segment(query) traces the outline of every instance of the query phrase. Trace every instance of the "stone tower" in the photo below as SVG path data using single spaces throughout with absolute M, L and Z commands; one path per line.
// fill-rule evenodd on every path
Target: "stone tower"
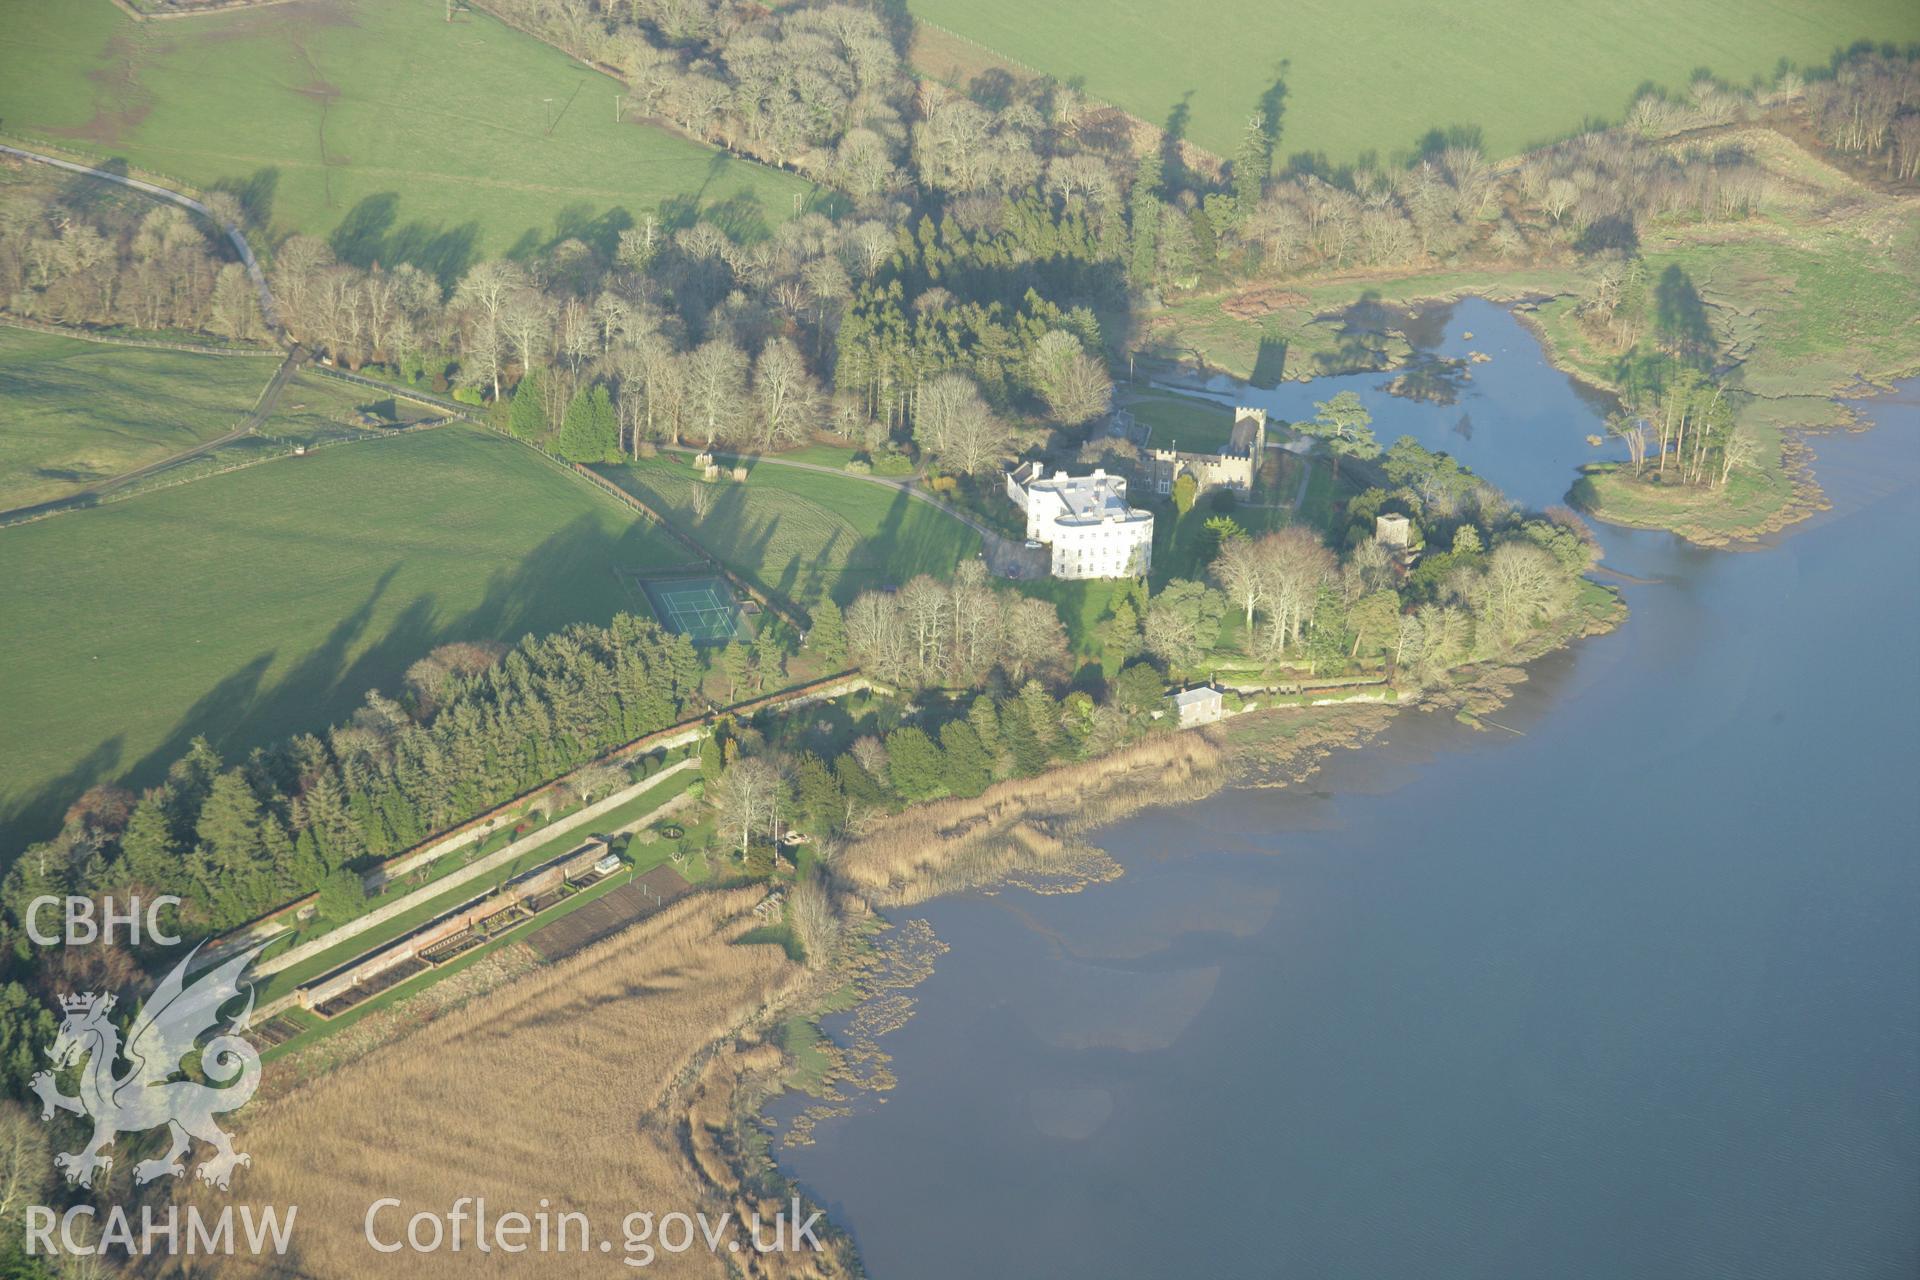
M 1261 408 L 1241 406 L 1235 408 L 1235 424 L 1232 438 L 1236 447 L 1240 447 L 1242 439 L 1247 439 L 1248 451 L 1257 473 L 1264 455 L 1266 439 L 1267 413 Z M 1243 432 L 1243 424 L 1251 424 L 1251 430 Z

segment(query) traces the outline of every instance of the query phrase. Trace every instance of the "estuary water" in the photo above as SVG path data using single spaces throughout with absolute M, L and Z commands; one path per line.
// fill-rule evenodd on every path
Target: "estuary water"
M 1485 732 L 1416 712 L 1295 788 L 1230 790 L 1197 804 L 1147 811 L 1095 834 L 1126 875 L 1076 895 L 961 894 L 916 909 L 948 945 L 906 1025 L 884 1038 L 899 1086 L 817 1126 L 813 1145 L 777 1147 L 782 1166 L 854 1233 L 871 1274 L 884 1280 L 1008 1277 L 1301 1277 L 1305 1280 L 1697 1277 L 1909 1280 L 1920 1275 L 1920 675 L 1920 386 L 1862 405 L 1878 429 L 1816 439 L 1817 473 L 1835 508 L 1758 552 L 1703 552 L 1666 534 L 1598 529 L 1633 614 L 1623 627 L 1544 660 Z M 1560 502 L 1602 416 L 1505 310 L 1473 301 L 1436 316 L 1419 337 L 1444 354 L 1488 353 L 1448 404 L 1394 398 L 1377 373 L 1244 393 L 1287 419 L 1346 386 L 1363 394 L 1383 444 L 1405 433 L 1453 454 L 1528 506 Z

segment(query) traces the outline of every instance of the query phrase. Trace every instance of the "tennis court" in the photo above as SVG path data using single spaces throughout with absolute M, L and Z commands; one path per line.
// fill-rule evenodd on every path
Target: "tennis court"
M 658 618 L 670 630 L 686 635 L 695 643 L 728 643 L 740 633 L 741 613 L 730 585 L 723 579 L 715 577 L 666 581 L 644 581 L 642 586 Z

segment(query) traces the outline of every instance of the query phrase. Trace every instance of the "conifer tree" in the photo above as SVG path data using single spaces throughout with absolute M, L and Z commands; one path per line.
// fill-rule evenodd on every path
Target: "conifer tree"
M 548 426 L 545 407 L 544 380 L 539 368 L 531 370 L 523 377 L 513 393 L 508 418 L 509 428 L 516 437 L 532 442 L 540 440 L 547 434 Z

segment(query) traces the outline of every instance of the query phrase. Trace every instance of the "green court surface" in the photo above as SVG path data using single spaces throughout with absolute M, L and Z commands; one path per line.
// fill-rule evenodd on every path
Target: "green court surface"
M 668 628 L 686 636 L 696 644 L 722 644 L 730 642 L 741 633 L 741 611 L 730 585 L 720 577 L 669 581 L 646 581 L 642 585 L 657 615 Z

